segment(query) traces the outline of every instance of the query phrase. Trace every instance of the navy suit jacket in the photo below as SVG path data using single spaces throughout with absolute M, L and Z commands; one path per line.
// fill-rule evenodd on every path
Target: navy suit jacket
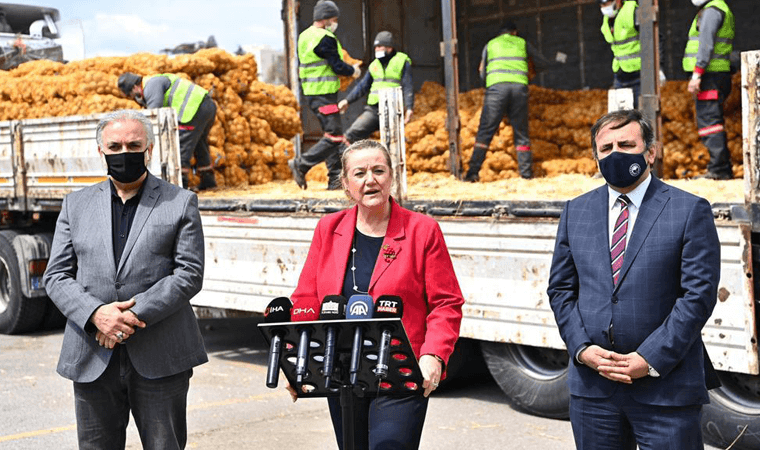
M 716 303 L 720 266 L 720 245 L 710 205 L 706 200 L 668 185 L 653 177 L 644 197 L 626 250 L 618 284 L 613 285 L 608 234 L 608 187 L 603 186 L 568 202 L 560 219 L 548 288 L 550 302 L 562 337 L 571 356 L 568 381 L 571 395 L 603 399 L 610 396 L 621 384 L 602 377 L 592 369 L 576 361 L 573 356 L 585 345 L 595 344 L 618 353 L 639 352 L 662 376 L 637 379 L 628 388 L 635 399 L 643 404 L 677 406 L 709 403 L 707 386 L 713 387 L 715 373 L 704 349 L 701 332 Z M 610 323 L 614 324 L 614 346 L 608 332 Z

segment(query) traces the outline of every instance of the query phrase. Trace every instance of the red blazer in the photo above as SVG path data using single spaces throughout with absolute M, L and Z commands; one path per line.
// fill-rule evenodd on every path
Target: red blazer
M 416 356 L 427 354 L 437 355 L 447 362 L 458 339 L 464 301 L 440 227 L 435 220 L 427 216 L 404 209 L 391 199 L 391 214 L 385 237 L 372 275 L 368 293 L 375 299 L 382 295 L 398 295 L 404 301 L 403 323 Z M 324 296 L 341 294 L 346 269 L 356 224 L 357 211 L 356 207 L 325 216 L 318 223 L 298 285 L 291 298 L 294 308 L 313 308 L 318 312 Z

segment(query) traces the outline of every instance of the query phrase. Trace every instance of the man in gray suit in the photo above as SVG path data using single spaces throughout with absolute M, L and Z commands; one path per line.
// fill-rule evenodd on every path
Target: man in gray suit
M 145 449 L 183 449 L 186 443 L 186 400 L 192 368 L 208 361 L 198 325 L 189 301 L 202 287 L 204 264 L 204 242 L 196 195 L 152 176 L 146 169 L 153 147 L 154 138 L 151 123 L 140 112 L 124 110 L 111 113 L 100 122 L 97 128 L 98 151 L 108 167 L 109 179 L 68 195 L 63 202 L 44 279 L 48 295 L 68 319 L 57 371 L 61 376 L 73 380 L 79 449 L 124 449 L 130 409 Z

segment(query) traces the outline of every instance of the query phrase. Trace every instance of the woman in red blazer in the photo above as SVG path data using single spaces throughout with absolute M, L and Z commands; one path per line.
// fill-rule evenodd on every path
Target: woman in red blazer
M 293 308 L 311 308 L 318 312 L 324 296 L 340 294 L 347 298 L 355 294 L 368 294 L 376 299 L 381 295 L 398 295 L 403 301 L 403 323 L 423 374 L 424 396 L 398 398 L 380 397 L 364 400 L 362 407 L 354 407 L 358 417 L 355 425 L 356 449 L 371 448 L 418 449 L 427 406 L 427 397 L 438 385 L 458 337 L 464 301 L 440 227 L 433 218 L 401 208 L 389 195 L 393 180 L 390 155 L 384 146 L 374 141 L 364 140 L 355 143 L 346 149 L 342 157 L 343 169 L 341 177 L 344 188 L 355 207 L 323 217 L 317 225 L 308 255 L 296 289 L 292 296 Z M 342 431 L 339 401 L 330 398 L 330 407 L 338 444 L 342 449 Z

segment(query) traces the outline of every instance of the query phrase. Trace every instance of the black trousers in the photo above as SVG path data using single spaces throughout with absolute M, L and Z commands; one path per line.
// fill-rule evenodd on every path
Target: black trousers
M 355 450 L 413 450 L 418 449 L 420 441 L 429 399 L 420 395 L 400 397 L 381 396 L 372 398 L 358 398 L 354 404 L 354 440 Z M 327 399 L 339 449 L 344 449 L 343 440 L 342 413 L 339 398 L 332 397 Z
M 353 123 L 346 132 L 346 139 L 349 144 L 368 138 L 373 133 L 379 130 L 379 109 L 377 105 L 366 105 L 363 111 L 360 115 Z
M 520 83 L 498 83 L 486 89 L 474 151 L 469 163 L 468 176 L 476 176 L 480 170 L 490 143 L 498 129 L 504 114 L 508 115 L 513 131 L 514 145 L 517 151 L 519 171 L 522 177 L 529 179 L 532 175 L 532 154 L 530 150 L 530 141 L 528 133 L 528 86 Z
M 190 172 L 190 166 L 191 158 L 195 155 L 196 169 L 199 171 L 209 171 L 213 169 L 209 150 L 208 139 L 209 133 L 214 123 L 216 112 L 216 105 L 210 97 L 206 96 L 192 120 L 185 124 L 179 124 L 179 132 L 181 165 L 184 172 Z
M 78 441 L 80 450 L 124 449 L 130 410 L 134 417 L 140 436 L 143 448 L 147 450 L 179 450 L 185 447 L 187 439 L 186 415 L 189 380 L 192 375 L 191 370 L 160 379 L 147 379 L 138 374 L 132 365 L 127 352 L 123 346 L 117 345 L 105 371 L 98 379 L 90 383 L 74 383 L 74 394 Z
M 709 149 L 710 159 L 706 170 L 711 174 L 733 177 L 733 173 L 724 124 L 723 105 L 731 90 L 731 75 L 727 72 L 723 73 L 705 72 L 702 76 L 699 93 L 696 100 L 696 115 L 698 132 L 702 143 Z
M 344 139 L 340 114 L 337 105 L 337 94 L 306 96 L 307 103 L 312 112 L 317 116 L 324 134 L 322 138 L 305 152 L 301 154 L 300 159 L 295 159 L 295 168 L 305 175 L 311 168 L 324 161 L 327 163 L 329 181 L 339 180 L 342 168 L 340 148 L 342 148 Z

